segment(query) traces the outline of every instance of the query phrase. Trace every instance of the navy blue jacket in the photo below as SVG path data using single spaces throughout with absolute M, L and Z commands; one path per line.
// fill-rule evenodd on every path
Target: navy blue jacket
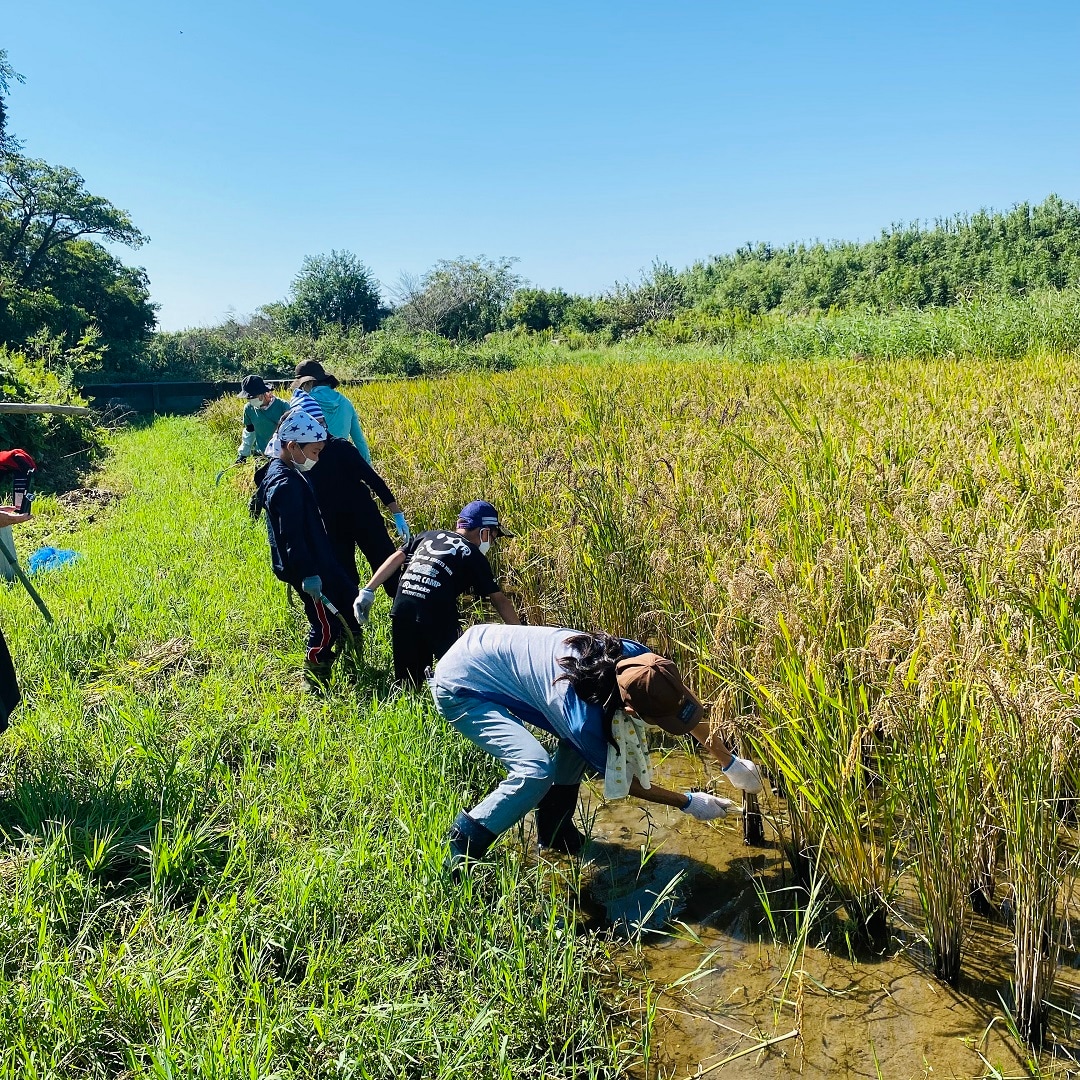
M 333 553 L 313 490 L 301 471 L 276 458 L 270 462 L 257 494 L 258 502 L 266 511 L 273 572 L 281 580 L 298 587 L 305 577 L 320 576 L 327 585 L 344 575 Z

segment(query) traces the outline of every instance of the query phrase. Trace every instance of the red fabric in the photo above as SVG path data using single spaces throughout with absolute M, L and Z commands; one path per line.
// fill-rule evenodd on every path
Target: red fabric
M 0 451 L 0 472 L 12 472 L 25 473 L 36 468 L 36 464 L 32 456 L 26 451 L 22 449 Z
M 311 599 L 318 619 L 318 626 L 312 624 L 309 632 L 307 658 L 308 662 L 314 664 L 323 662 L 323 652 L 331 642 L 333 637 L 325 606 L 320 601 Z

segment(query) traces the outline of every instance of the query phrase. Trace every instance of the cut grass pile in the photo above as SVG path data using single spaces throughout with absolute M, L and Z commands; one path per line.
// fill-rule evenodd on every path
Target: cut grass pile
M 118 435 L 108 468 L 93 482 L 121 497 L 89 516 L 52 497 L 39 500 L 35 525 L 18 542 L 24 556 L 39 539 L 76 548 L 82 558 L 62 571 L 35 579 L 57 620 L 48 628 L 20 589 L 0 590 L 0 613 L 27 699 L 0 746 L 0 1075 L 12 1077 L 516 1077 L 612 1076 L 640 1053 L 639 1034 L 596 990 L 609 964 L 603 941 L 574 933 L 565 895 L 508 844 L 501 857 L 459 888 L 441 876 L 442 839 L 455 811 L 491 786 L 490 763 L 440 725 L 429 702 L 392 693 L 384 676 L 388 642 L 376 635 L 369 643 L 377 670 L 340 673 L 324 701 L 300 693 L 302 618 L 270 575 L 264 526 L 249 524 L 240 485 L 212 486 L 223 444 L 199 419 L 173 419 Z

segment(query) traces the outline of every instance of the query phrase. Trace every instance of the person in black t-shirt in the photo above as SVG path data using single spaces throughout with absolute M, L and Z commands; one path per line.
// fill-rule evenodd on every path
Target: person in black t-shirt
M 520 619 L 510 599 L 501 592 L 486 554 L 497 538 L 513 536 L 502 528 L 495 508 L 485 500 L 468 503 L 459 515 L 455 531 L 433 530 L 414 536 L 382 564 L 360 592 L 353 609 L 360 624 L 365 625 L 374 597 L 374 590 L 401 570 L 391 615 L 395 678 L 407 684 L 421 685 L 426 668 L 446 652 L 461 633 L 458 597 L 469 591 L 490 601 L 506 624 L 520 625 Z

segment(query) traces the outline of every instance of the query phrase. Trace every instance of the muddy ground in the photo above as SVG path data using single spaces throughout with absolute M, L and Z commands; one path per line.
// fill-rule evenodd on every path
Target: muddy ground
M 776 942 L 759 893 L 767 892 L 781 941 L 791 941 L 796 923 L 791 910 L 805 905 L 805 894 L 794 889 L 773 829 L 766 820 L 766 846 L 746 847 L 740 818 L 705 825 L 676 812 L 627 800 L 602 805 L 594 793 L 590 802 L 594 842 L 583 870 L 583 917 L 597 926 L 605 924 L 625 939 L 657 989 L 654 1048 L 641 1080 L 710 1076 L 778 1078 L 869 1078 L 1029 1076 L 1024 1054 L 1009 1033 L 1001 1000 L 1008 1001 L 1012 958 L 1009 931 L 1004 924 L 973 915 L 961 986 L 954 992 L 929 972 L 927 952 L 918 939 L 918 912 L 902 889 L 892 920 L 892 946 L 880 956 L 852 944 L 842 910 L 836 905 L 814 926 L 802 951 Z M 656 771 L 655 782 L 678 789 L 713 786 L 718 794 L 734 795 L 715 767 L 682 754 L 669 754 Z M 1078 1075 L 1062 1051 L 1076 1053 L 1077 1034 L 1055 1020 L 1051 1050 L 1042 1063 L 1050 1075 Z M 1065 952 L 1056 1004 L 1080 1012 L 1080 983 L 1076 953 Z

